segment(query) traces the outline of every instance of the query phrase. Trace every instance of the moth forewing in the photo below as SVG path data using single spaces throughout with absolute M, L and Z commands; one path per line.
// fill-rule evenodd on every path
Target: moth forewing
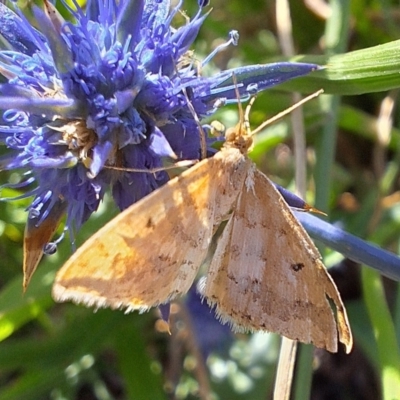
M 219 184 L 219 174 L 218 170 L 213 174 L 208 173 L 209 169 L 214 169 L 214 159 L 206 159 L 122 212 L 83 244 L 64 265 L 57 274 L 53 290 L 53 297 L 58 301 L 70 300 L 90 306 L 137 309 L 144 310 L 164 302 L 188 290 L 206 253 L 212 236 L 214 215 L 214 200 Z
M 203 292 L 209 303 L 216 306 L 216 310 L 223 321 L 228 322 L 238 330 L 260 330 L 276 332 L 284 336 L 336 352 L 339 332 L 339 340 L 345 344 L 347 351 L 351 350 L 352 338 L 345 310 L 335 285 L 322 264 L 319 253 L 315 246 L 269 179 L 254 167 L 249 172 L 244 190 L 239 196 L 233 212 L 217 245 L 217 249 L 211 263 Z M 338 324 L 328 299 L 332 300 L 335 306 L 338 319 Z

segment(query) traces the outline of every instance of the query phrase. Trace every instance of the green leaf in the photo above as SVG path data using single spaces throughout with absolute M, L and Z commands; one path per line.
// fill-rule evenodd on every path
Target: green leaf
M 355 95 L 371 92 L 385 91 L 400 87 L 400 40 L 396 40 L 385 44 L 343 54 L 328 56 L 298 56 L 289 60 L 293 61 L 315 63 L 324 67 L 322 70 L 314 72 L 305 77 L 298 78 L 280 85 L 278 89 L 294 90 L 302 92 L 311 92 L 322 88 L 328 94 Z
M 0 342 L 8 337 L 28 322 L 37 318 L 55 303 L 50 296 L 50 291 L 49 287 L 53 274 L 49 277 L 49 272 L 43 269 L 38 274 L 39 280 L 37 279 L 33 282 L 27 293 L 23 294 L 22 283 L 22 276 L 20 275 L 9 283 L 0 293 Z
M 364 297 L 373 327 L 378 349 L 383 393 L 383 400 L 389 400 L 400 398 L 400 351 L 393 322 L 386 300 L 381 278 L 378 272 L 367 268 L 362 268 L 362 278 L 364 293 Z
M 46 398 L 50 388 L 54 387 L 54 383 L 61 379 L 64 379 L 64 371 L 58 368 L 52 368 L 50 369 L 44 369 L 32 370 L 28 373 L 16 379 L 13 383 L 4 388 L 0 389 L 0 398 L 3 400 L 16 400 L 21 399 L 40 400 Z
M 139 329 L 132 324 L 121 326 L 115 337 L 115 348 L 117 352 L 120 370 L 125 379 L 127 393 L 129 398 L 137 400 L 145 400 L 149 399 L 156 400 L 166 400 L 166 395 L 163 390 L 163 382 L 160 374 L 152 371 L 152 364 L 155 362 L 149 356 L 144 339 L 143 330 Z

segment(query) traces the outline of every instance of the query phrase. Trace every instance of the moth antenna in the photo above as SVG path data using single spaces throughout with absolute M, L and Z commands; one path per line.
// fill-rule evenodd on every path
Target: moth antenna
M 254 135 L 258 133 L 267 126 L 277 121 L 285 116 L 289 114 L 294 110 L 298 108 L 309 101 L 317 97 L 325 91 L 321 89 L 317 91 L 304 98 L 290 107 L 264 122 L 253 131 L 252 134 Z
M 245 137 L 246 139 L 250 139 L 254 134 L 251 130 L 250 123 L 250 117 L 249 119 L 251 109 L 256 99 L 255 95 L 251 97 L 246 107 L 245 111 L 243 111 L 243 107 L 241 101 L 240 93 L 238 87 L 237 79 L 235 74 L 233 74 L 232 79 L 234 84 L 236 97 L 237 98 L 239 115 L 239 133 Z
M 242 108 L 240 93 L 238 87 L 236 75 L 233 72 L 232 78 L 234 86 L 236 98 L 238 103 L 239 119 L 240 128 L 241 126 L 242 128 L 242 124 L 245 125 L 245 116 L 243 110 L 243 106 Z M 246 116 L 247 114 L 247 106 L 246 108 Z
M 180 160 L 182 161 L 178 161 L 172 165 L 148 169 L 132 168 L 123 167 L 109 166 L 104 166 L 104 168 L 113 170 L 129 172 L 148 173 L 152 174 L 163 171 L 170 170 L 176 168 L 186 167 L 191 166 L 197 163 L 199 161 L 197 160 Z
M 251 137 L 257 132 L 255 131 L 251 132 L 250 121 L 250 112 L 253 105 L 256 99 L 256 97 L 255 95 L 251 97 L 245 111 L 244 118 L 244 120 L 245 130 L 249 137 Z

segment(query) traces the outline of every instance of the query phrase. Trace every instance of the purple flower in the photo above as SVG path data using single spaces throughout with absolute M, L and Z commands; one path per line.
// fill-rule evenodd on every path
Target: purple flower
M 316 69 L 316 65 L 289 63 L 250 66 L 221 72 L 213 77 L 203 77 L 199 70 L 216 52 L 237 41 L 238 33 L 233 31 L 228 42 L 217 49 L 199 65 L 189 51 L 207 14 L 202 11 L 207 2 L 200 2 L 197 14 L 181 26 L 173 27 L 173 20 L 182 3 L 171 10 L 169 0 L 91 0 L 84 11 L 76 4 L 76 12 L 64 3 L 74 22 L 65 21 L 46 0 L 44 11 L 31 3 L 30 9 L 41 32 L 33 28 L 18 8 L 15 13 L 0 2 L 0 107 L 1 113 L 0 138 L 9 151 L 0 160 L 0 168 L 4 170 L 22 170 L 24 179 L 16 186 L 27 188 L 25 196 L 32 196 L 25 240 L 40 236 L 41 246 L 49 241 L 62 216 L 67 215 L 67 225 L 73 242 L 74 234 L 97 208 L 106 191 L 110 189 L 118 208 L 124 209 L 168 181 L 166 172 L 149 173 L 144 171 L 161 167 L 164 158 L 181 159 L 197 159 L 213 153 L 208 137 L 202 147 L 202 130 L 197 121 L 211 114 L 220 106 L 230 101 L 236 101 L 235 85 L 243 98 L 292 78 L 306 74 Z

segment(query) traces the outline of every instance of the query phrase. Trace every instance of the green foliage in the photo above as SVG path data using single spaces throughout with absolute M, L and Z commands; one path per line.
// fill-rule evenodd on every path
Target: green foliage
M 70 304 L 55 304 L 50 294 L 54 274 L 71 252 L 67 239 L 61 244 L 56 255 L 43 260 L 26 293 L 22 293 L 21 253 L 26 203 L 20 202 L 0 203 L 0 400 L 37 399 L 130 399 L 134 400 L 195 399 L 201 391 L 203 398 L 260 400 L 271 397 L 279 345 L 276 335 L 239 335 L 228 350 L 208 357 L 206 370 L 197 348 L 195 333 L 180 311 L 174 315 L 173 336 L 155 330 L 155 313 L 123 315 L 120 311 L 100 310 L 96 312 Z M 326 67 L 310 76 L 286 84 L 259 96 L 250 116 L 254 126 L 291 104 L 289 91 L 296 90 L 309 93 L 322 87 L 329 95 L 307 104 L 304 109 L 307 136 L 308 200 L 328 213 L 331 221 L 340 221 L 346 230 L 397 253 L 400 248 L 400 217 L 399 192 L 400 131 L 397 104 L 393 112 L 393 127 L 387 142 L 378 141 L 379 110 L 389 89 L 394 99 L 400 84 L 400 31 L 398 2 L 374 0 L 351 2 L 331 1 L 334 11 L 329 21 L 318 18 L 301 2 L 295 0 L 291 3 L 296 60 L 315 62 Z M 334 277 L 344 277 L 337 283 L 347 305 L 356 345 L 352 355 L 329 356 L 310 347 L 301 350 L 294 398 L 303 399 L 311 389 L 316 399 L 330 398 L 345 399 L 400 399 L 400 290 L 397 282 L 387 282 L 366 267 L 342 266 Z M 199 58 L 213 47 L 215 40 L 227 37 L 228 30 L 237 29 L 241 35 L 239 46 L 218 55 L 215 61 L 220 68 L 288 59 L 281 55 L 275 26 L 273 1 L 213 0 L 214 9 L 201 31 L 197 46 Z M 252 157 L 273 180 L 290 189 L 294 188 L 294 173 L 290 120 L 285 120 L 265 129 L 258 137 Z M 104 207 L 84 226 L 77 240 L 81 243 L 116 213 L 112 207 Z M 217 116 L 229 127 L 237 121 L 237 108 L 233 106 Z M 327 266 L 340 263 L 340 256 L 325 249 Z M 188 15 L 195 11 L 197 1 L 185 0 Z M 318 360 L 312 380 L 311 359 Z M 2 172 L 2 182 L 15 179 Z M 355 380 L 363 382 L 355 387 L 350 383 Z M 204 390 L 214 393 L 211 397 L 204 396 Z M 13 194 L 2 191 L 2 198 Z

